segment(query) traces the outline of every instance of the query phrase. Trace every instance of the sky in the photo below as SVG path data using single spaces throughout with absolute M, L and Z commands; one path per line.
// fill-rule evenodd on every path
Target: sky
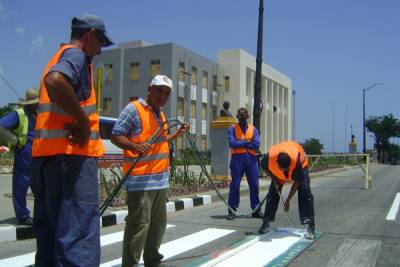
M 264 28 L 263 61 L 291 78 L 292 89 L 296 91 L 295 139 L 301 142 L 312 137 L 320 140 L 326 151 L 343 152 L 350 139 L 351 126 L 359 147 L 362 148 L 362 90 L 377 82 L 385 84 L 374 87 L 366 93 L 366 116 L 379 116 L 391 113 L 400 119 L 399 99 L 400 93 L 400 0 L 337 0 L 333 1 L 307 0 L 296 1 L 264 0 Z M 93 13 L 104 19 L 108 31 L 114 42 L 119 43 L 135 40 L 144 40 L 155 44 L 174 42 L 215 61 L 218 50 L 240 48 L 256 56 L 258 12 L 259 0 L 204 0 L 200 1 L 166 0 L 137 1 L 127 0 L 112 1 L 72 0 L 68 1 L 48 0 L 35 1 L 21 0 L 0 0 L 0 72 L 22 97 L 27 88 L 39 86 L 40 77 L 45 65 L 61 43 L 69 41 L 71 18 L 84 13 Z M 16 101 L 17 97 L 4 82 L 0 80 L 0 106 Z M 367 133 L 367 147 L 371 149 L 373 142 L 372 133 Z

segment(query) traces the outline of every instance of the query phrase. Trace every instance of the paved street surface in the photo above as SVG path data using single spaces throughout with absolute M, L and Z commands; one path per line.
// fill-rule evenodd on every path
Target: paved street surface
M 161 250 L 164 255 L 167 266 L 259 266 L 272 265 L 289 253 L 296 256 L 288 266 L 400 266 L 400 215 L 397 210 L 400 203 L 400 167 L 377 165 L 372 168 L 373 179 L 372 190 L 362 190 L 364 184 L 361 169 L 353 169 L 323 177 L 313 178 L 311 184 L 315 199 L 317 228 L 321 235 L 319 240 L 305 244 L 303 239 L 295 233 L 303 229 L 299 224 L 296 196 L 292 201 L 289 215 L 296 229 L 280 229 L 272 235 L 258 237 L 247 234 L 257 231 L 261 224 L 261 219 L 245 218 L 238 218 L 233 221 L 226 221 L 227 209 L 221 201 L 210 205 L 177 212 L 168 215 L 168 227 Z M 25 266 L 33 263 L 35 244 L 34 240 L 19 241 L 0 243 L 0 266 Z M 124 224 L 102 229 L 102 251 L 101 266 L 119 266 L 120 262 Z M 288 223 L 280 205 L 274 228 L 288 228 Z M 249 198 L 243 196 L 239 212 L 246 213 L 249 209 Z M 284 195 L 287 195 L 289 187 L 285 188 Z M 263 198 L 266 192 L 260 194 Z M 300 243 L 305 246 L 299 248 Z

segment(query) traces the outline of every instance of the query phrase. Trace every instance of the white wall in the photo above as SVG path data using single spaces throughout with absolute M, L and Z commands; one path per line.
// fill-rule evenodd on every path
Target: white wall
M 261 130 L 261 151 L 266 152 L 270 146 L 280 141 L 292 139 L 292 88 L 290 78 L 268 65 L 263 63 L 262 68 L 262 91 L 261 96 L 264 102 L 264 108 L 262 113 L 260 126 Z M 241 107 L 246 107 L 249 112 L 250 118 L 249 122 L 252 124 L 254 95 L 254 84 L 256 64 L 256 58 L 241 49 L 235 49 L 220 51 L 217 56 L 217 62 L 225 70 L 225 76 L 230 76 L 230 90 L 224 94 L 224 100 L 228 100 L 231 103 L 230 110 L 232 114 L 236 114 L 237 109 Z M 273 106 L 276 106 L 277 110 L 273 113 Z

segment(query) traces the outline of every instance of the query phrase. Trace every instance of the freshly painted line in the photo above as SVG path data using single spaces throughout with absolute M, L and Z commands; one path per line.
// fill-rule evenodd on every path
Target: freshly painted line
M 382 246 L 382 241 L 378 240 L 361 239 L 345 239 L 338 249 L 335 255 L 328 261 L 327 267 L 345 266 L 346 267 L 356 267 L 369 266 L 374 267 L 378 258 L 381 246 Z
M 3 259 L 0 260 L 0 266 L 26 266 L 33 265 L 35 260 L 35 253 L 37 252 L 32 252 L 26 254 L 9 258 Z M 124 231 L 120 231 L 118 232 L 101 236 L 100 239 L 101 246 L 105 246 L 108 245 L 122 241 Z M 176 226 L 174 225 L 173 225 L 167 224 L 167 229 Z
M 194 233 L 172 241 L 166 243 L 161 245 L 160 249 L 160 253 L 164 255 L 164 260 L 175 256 L 179 254 L 183 253 L 217 239 L 232 233 L 236 230 L 219 229 L 215 228 L 207 228 L 207 229 Z M 121 258 L 101 264 L 100 267 L 113 267 L 120 266 L 121 262 Z M 143 263 L 143 260 L 140 261 Z
M 395 220 L 396 218 L 397 213 L 400 205 L 400 193 L 397 193 L 392 205 L 386 218 L 386 220 Z
M 277 231 L 267 235 L 253 237 L 253 238 L 237 247 L 204 264 L 200 267 L 207 267 L 216 266 L 220 267 L 227 266 L 233 267 L 238 266 L 245 266 L 249 264 L 249 259 L 251 259 L 251 266 L 253 267 L 264 266 L 286 251 L 296 243 L 303 239 L 305 231 L 296 229 L 277 229 Z

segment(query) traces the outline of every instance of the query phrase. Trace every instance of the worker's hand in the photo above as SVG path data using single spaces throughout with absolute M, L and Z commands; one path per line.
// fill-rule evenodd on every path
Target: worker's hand
M 183 123 L 177 131 L 176 134 L 177 138 L 178 137 L 182 135 L 190 129 L 190 125 L 186 123 Z
M 82 147 L 88 143 L 90 137 L 91 131 L 89 121 L 89 120 L 86 116 L 86 118 L 79 120 L 74 121 L 73 123 L 67 124 L 65 125 L 65 129 L 68 131 L 67 136 L 68 141 L 72 143 L 74 145 L 78 145 Z
M 287 199 L 284 204 L 284 208 L 285 212 L 288 212 L 290 207 L 290 203 Z
M 9 148 L 5 146 L 0 146 L 0 154 L 5 153 L 9 151 Z
M 145 153 L 150 149 L 151 149 L 152 145 L 151 144 L 144 142 L 146 143 L 134 143 L 133 147 L 135 151 L 136 151 L 140 154 L 144 154 Z

